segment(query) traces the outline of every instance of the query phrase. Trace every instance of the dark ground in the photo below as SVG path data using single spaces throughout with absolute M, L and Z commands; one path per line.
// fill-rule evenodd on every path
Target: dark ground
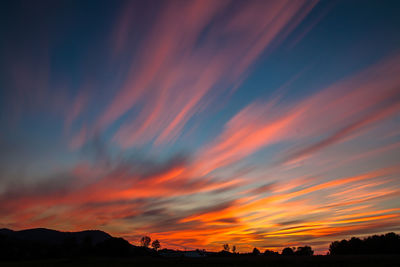
M 400 266 L 400 256 L 392 256 L 388 255 L 382 256 L 375 255 L 367 256 L 323 256 L 287 257 L 283 256 L 273 257 L 264 257 L 266 256 L 252 257 L 204 258 L 196 259 L 184 258 L 180 259 L 176 258 L 172 259 L 142 258 L 119 259 L 117 258 L 86 258 L 42 260 L 16 261 L 0 261 L 0 266 L 4 267 L 31 266 L 109 266 L 115 267 L 122 266 L 143 266 L 150 267 L 155 266 L 159 267 L 170 266 L 191 266 L 195 267 L 210 266 L 249 266 L 253 267 L 262 266 L 278 267 L 283 266 L 297 266 L 301 267 L 310 266 L 310 267 L 317 266 L 378 266 L 382 267 L 387 266 Z

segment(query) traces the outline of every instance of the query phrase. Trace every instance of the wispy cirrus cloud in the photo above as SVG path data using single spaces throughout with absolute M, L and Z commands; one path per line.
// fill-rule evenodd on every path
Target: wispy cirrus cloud
M 299 51 L 320 56 L 318 49 L 310 53 L 301 48 L 303 38 L 308 37 L 329 51 L 342 51 L 323 44 L 312 30 L 325 19 L 325 13 L 309 15 L 322 6 L 315 1 L 221 1 L 196 0 L 149 3 L 126 2 L 112 9 L 99 5 L 99 18 L 92 17 L 98 31 L 83 27 L 79 34 L 69 34 L 57 23 L 50 28 L 33 25 L 33 47 L 22 46 L 23 34 L 6 60 L 6 104 L 16 110 L 9 112 L 28 121 L 17 131 L 8 126 L 9 134 L 0 133 L 0 211 L 2 215 L 0 226 L 13 228 L 48 227 L 63 230 L 102 229 L 136 243 L 141 235 L 148 234 L 173 248 L 204 248 L 218 251 L 223 243 L 235 244 L 240 251 L 251 251 L 253 247 L 273 249 L 309 244 L 319 252 L 325 252 L 329 241 L 347 236 L 398 230 L 400 211 L 396 205 L 400 198 L 398 178 L 399 128 L 396 120 L 400 113 L 400 55 L 394 54 L 348 75 L 344 79 L 327 84 L 325 80 L 313 83 L 322 74 L 314 65 L 295 53 Z M 32 160 L 48 153 L 46 160 L 31 171 L 25 156 L 29 142 L 18 142 L 32 138 Z M 182 133 L 193 139 L 189 153 L 180 154 Z M 263 100 L 278 83 L 282 84 L 276 97 Z M 262 79 L 247 82 L 253 69 L 257 68 Z M 195 140 L 188 132 L 194 123 L 196 131 L 204 140 Z M 49 115 L 56 116 L 56 120 L 35 124 Z M 47 142 L 60 134 L 68 141 Z M 27 25 L 19 25 L 16 29 L 25 34 Z M 80 46 L 78 40 L 85 40 L 88 51 Z M 54 147 L 61 143 L 65 151 Z M 304 89 L 311 84 L 314 92 Z M 288 72 L 278 67 L 282 63 Z M 331 65 L 321 64 L 331 71 Z M 343 73 L 333 73 L 335 79 Z
M 190 1 L 184 3 L 170 2 L 160 10 L 156 19 L 152 21 L 148 35 L 140 45 L 139 54 L 135 57 L 135 63 L 127 73 L 123 85 L 97 122 L 101 127 L 107 127 L 136 106 L 140 107 L 138 115 L 121 126 L 113 138 L 124 147 L 130 147 L 136 143 L 148 142 L 153 140 L 155 144 L 161 144 L 175 139 L 193 115 L 202 110 L 216 99 L 223 92 L 239 84 L 262 53 L 298 25 L 317 2 L 294 2 L 280 1 L 264 2 L 260 1 L 237 3 L 231 3 L 227 1 Z M 126 13 L 121 19 L 115 39 L 115 50 L 130 48 L 124 43 L 129 39 L 123 36 L 129 33 L 125 30 L 132 21 Z M 227 10 L 234 11 L 227 14 Z
M 336 83 L 302 100 L 291 103 L 280 102 L 278 97 L 265 103 L 259 101 L 249 105 L 235 115 L 225 126 L 224 130 L 218 137 L 199 153 L 198 158 L 204 172 L 207 173 L 238 161 L 270 145 L 290 141 L 302 142 L 310 144 L 301 148 L 296 147 L 291 149 L 282 156 L 281 163 L 293 163 L 306 158 L 323 149 L 338 143 L 346 141 L 359 135 L 381 122 L 400 112 L 400 80 L 397 74 L 400 69 L 398 54 L 393 57 L 380 62 L 361 72 Z M 320 140 L 314 142 L 308 140 Z

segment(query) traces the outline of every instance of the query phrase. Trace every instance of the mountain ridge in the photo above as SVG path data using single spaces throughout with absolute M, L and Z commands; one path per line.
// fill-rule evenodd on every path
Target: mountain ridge
M 95 245 L 113 237 L 111 235 L 103 231 L 99 230 L 86 230 L 73 232 L 71 231 L 61 231 L 52 229 L 44 228 L 35 228 L 19 230 L 16 231 L 11 229 L 5 228 L 0 228 L 0 234 L 12 238 L 14 238 L 25 241 L 38 242 L 52 244 L 61 244 L 68 240 L 75 240 L 78 244 L 82 244 L 85 240 L 89 240 L 94 245 Z

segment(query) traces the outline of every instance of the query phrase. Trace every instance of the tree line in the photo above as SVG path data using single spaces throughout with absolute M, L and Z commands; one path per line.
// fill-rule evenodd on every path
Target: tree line
M 278 252 L 272 250 L 266 249 L 262 254 L 258 248 L 254 248 L 252 252 L 253 253 L 248 253 L 246 254 L 258 255 L 273 256 L 277 255 L 292 256 L 294 255 L 299 256 L 311 256 L 315 253 L 314 252 L 310 246 L 305 246 L 301 247 L 287 247 L 282 250 L 281 254 Z M 229 244 L 223 244 L 223 249 L 221 252 L 226 254 L 229 253 L 236 254 L 237 252 L 236 246 L 234 244 L 231 249 Z
M 370 236 L 362 239 L 355 237 L 353 237 L 347 240 L 335 241 L 330 244 L 328 255 L 355 255 L 400 254 L 400 235 L 391 232 L 386 234 Z M 280 255 L 289 256 L 312 256 L 314 253 L 313 249 L 309 246 L 305 246 L 301 247 L 287 247 L 283 249 L 281 253 L 266 249 L 263 254 L 256 247 L 251 254 L 256 255 L 261 255 L 261 254 L 268 256 Z M 232 252 L 234 255 L 236 252 L 236 248 L 234 245 L 231 250 L 229 244 L 224 244 L 222 252 L 228 253 Z
M 367 237 L 362 239 L 354 237 L 348 240 L 335 241 L 330 244 L 329 251 L 329 255 L 347 255 L 370 254 L 400 254 L 400 235 L 391 232 L 383 235 L 375 235 Z

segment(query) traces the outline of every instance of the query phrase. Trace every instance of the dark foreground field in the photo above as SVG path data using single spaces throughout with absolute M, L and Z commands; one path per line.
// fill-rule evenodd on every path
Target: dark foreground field
M 186 258 L 178 259 L 165 259 L 143 258 L 128 259 L 104 258 L 88 258 L 41 260 L 17 261 L 12 261 L 0 262 L 0 266 L 4 267 L 31 266 L 110 266 L 114 267 L 123 266 L 143 266 L 150 267 L 155 266 L 159 267 L 168 266 L 192 266 L 196 267 L 209 266 L 268 266 L 272 267 L 289 266 L 353 266 L 400 266 L 400 256 L 323 256 L 301 257 L 288 257 L 280 256 L 278 257 L 248 257 L 210 258 L 190 259 Z

